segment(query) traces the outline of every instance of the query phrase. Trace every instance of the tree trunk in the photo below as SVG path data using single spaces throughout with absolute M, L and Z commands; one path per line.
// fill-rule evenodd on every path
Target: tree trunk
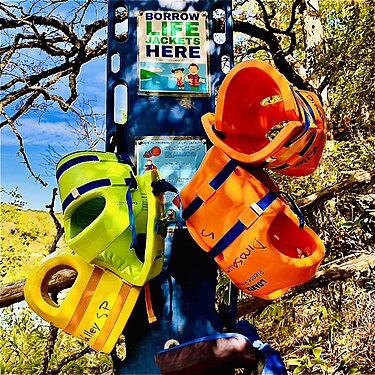
M 323 51 L 324 45 L 324 33 L 319 10 L 319 0 L 305 0 L 305 9 L 303 13 L 303 25 L 305 41 L 305 51 L 306 55 L 305 62 L 305 67 L 309 83 L 316 89 L 320 86 L 320 77 L 314 77 L 314 65 L 316 57 Z

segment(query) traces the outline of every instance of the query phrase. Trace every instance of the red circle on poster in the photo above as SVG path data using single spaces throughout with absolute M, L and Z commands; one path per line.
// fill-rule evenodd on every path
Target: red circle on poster
M 153 148 L 152 146 L 151 152 L 153 156 L 158 156 L 161 154 L 161 150 L 160 147 L 156 146 L 154 146 Z

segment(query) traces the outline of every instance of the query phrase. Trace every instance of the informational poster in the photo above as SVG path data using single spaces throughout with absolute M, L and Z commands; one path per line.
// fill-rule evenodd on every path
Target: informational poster
M 167 181 L 180 191 L 190 180 L 199 167 L 206 152 L 206 143 L 204 138 L 196 137 L 151 136 L 149 137 L 143 137 L 136 140 L 135 156 L 136 158 L 137 174 L 142 175 L 146 170 L 159 169 L 161 177 Z M 177 195 L 169 192 L 165 194 L 165 214 L 169 221 L 175 221 L 179 220 L 179 211 L 177 206 L 172 201 Z
M 138 62 L 139 94 L 173 95 L 206 96 L 210 95 L 210 84 L 209 74 L 207 12 L 203 11 L 139 11 L 138 18 L 137 38 L 138 42 Z

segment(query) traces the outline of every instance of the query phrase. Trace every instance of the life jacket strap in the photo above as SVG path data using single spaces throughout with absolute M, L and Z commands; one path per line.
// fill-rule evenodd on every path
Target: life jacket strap
M 78 164 L 85 162 L 97 162 L 101 159 L 96 155 L 81 155 L 76 157 L 69 160 L 60 166 L 56 171 L 56 179 L 58 182 L 61 176 L 65 171 Z
M 153 323 L 153 322 L 157 321 L 157 319 L 155 315 L 153 310 L 152 305 L 150 290 L 149 282 L 146 282 L 144 285 L 145 300 L 147 313 L 149 323 Z
M 212 258 L 214 258 L 223 251 L 238 237 L 258 219 L 263 213 L 273 202 L 277 198 L 279 194 L 274 192 L 270 191 L 266 194 L 257 202 L 252 203 L 249 207 L 254 214 L 254 219 L 249 221 L 241 220 L 242 219 L 241 215 L 238 220 L 219 240 L 211 249 L 208 253 Z
M 311 121 L 316 126 L 316 120 L 314 112 L 309 103 L 300 92 L 291 85 L 291 91 L 296 102 L 302 118 L 301 122 L 305 124 L 303 132 L 296 137 L 294 137 L 285 144 L 285 147 L 288 147 L 294 143 L 304 135 L 309 129 L 311 125 Z
M 129 222 L 132 234 L 132 241 L 130 245 L 130 248 L 134 248 L 136 244 L 136 233 L 135 222 L 132 204 L 131 193 L 131 189 L 135 181 L 135 186 L 137 185 L 135 179 L 133 175 L 132 174 L 130 178 L 126 178 L 124 179 L 125 183 L 128 187 L 127 191 L 126 192 L 126 200 L 128 208 L 128 210 Z
M 284 196 L 290 205 L 297 216 L 299 220 L 299 229 L 303 229 L 304 227 L 305 222 L 303 214 L 299 207 L 294 200 L 290 194 L 285 192 L 280 191 L 279 194 Z
M 186 220 L 188 220 L 190 216 L 194 214 L 204 202 L 206 200 L 223 184 L 230 175 L 236 168 L 238 164 L 234 159 L 230 159 L 224 166 L 208 184 L 212 191 L 207 195 L 207 189 L 204 190 L 202 189 L 199 190 L 200 193 L 197 192 L 198 196 L 191 201 L 185 208 L 182 213 L 182 217 Z
M 94 189 L 95 189 L 106 186 L 111 186 L 111 180 L 108 178 L 103 178 L 105 179 L 100 179 L 91 181 L 87 183 L 76 188 L 73 188 L 69 194 L 66 197 L 62 203 L 62 207 L 63 213 L 69 205 L 77 198 L 82 195 Z

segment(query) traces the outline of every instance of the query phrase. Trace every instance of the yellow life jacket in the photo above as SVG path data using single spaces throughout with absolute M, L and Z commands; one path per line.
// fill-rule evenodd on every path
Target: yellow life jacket
M 147 281 L 159 274 L 162 268 L 164 252 L 164 240 L 162 234 L 158 229 L 158 224 L 163 224 L 163 197 L 159 195 L 154 196 L 152 185 L 161 179 L 158 170 L 145 171 L 144 175 L 134 176 L 131 165 L 118 159 L 115 154 L 107 152 L 99 152 L 83 151 L 70 154 L 61 159 L 58 164 L 56 173 L 64 216 L 63 217 L 66 244 L 85 260 L 107 268 L 116 273 L 126 281 L 134 285 L 142 286 Z M 145 247 L 141 254 L 137 254 L 135 250 L 137 237 L 140 233 L 146 236 Z
M 183 216 L 190 234 L 203 250 L 209 253 L 237 287 L 244 292 L 264 299 L 274 299 L 286 292 L 292 286 L 307 281 L 315 274 L 324 254 L 324 245 L 317 235 L 303 223 L 301 214 L 297 217 L 268 176 L 263 170 L 259 169 L 250 172 L 246 170 L 214 145 L 206 154 L 199 168 L 187 185 L 180 191 L 183 208 Z
M 140 287 L 136 287 L 123 281 L 118 275 L 86 262 L 79 256 L 66 249 L 58 253 L 53 253 L 42 260 L 31 272 L 26 281 L 24 291 L 26 301 L 32 310 L 46 321 L 74 336 L 81 339 L 98 351 L 110 353 L 122 332 L 138 298 Z M 75 270 L 77 275 L 73 285 L 66 293 L 65 297 L 60 303 L 53 302 L 48 293 L 48 283 L 53 275 L 59 271 L 66 268 Z
M 239 63 L 228 73 L 219 89 L 215 114 L 209 113 L 202 117 L 202 123 L 207 134 L 211 141 L 233 159 L 256 166 L 265 167 L 286 175 L 301 176 L 310 174 L 316 169 L 322 154 L 326 138 L 326 128 L 324 111 L 318 97 L 312 92 L 296 89 L 287 81 L 285 77 L 269 64 L 265 62 L 256 60 L 250 60 Z M 272 132 L 278 132 L 271 141 L 273 136 Z M 282 125 L 281 131 L 276 129 Z

